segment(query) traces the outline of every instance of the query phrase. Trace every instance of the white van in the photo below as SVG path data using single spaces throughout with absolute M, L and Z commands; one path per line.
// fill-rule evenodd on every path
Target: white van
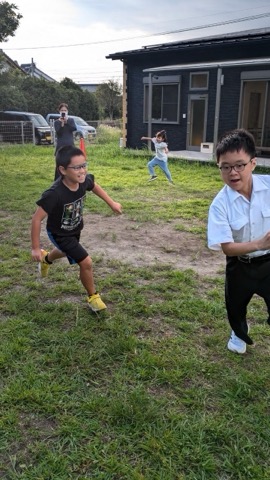
M 83 138 L 87 140 L 90 139 L 94 138 L 96 135 L 96 129 L 92 126 L 91 126 L 84 120 L 80 117 L 71 115 L 68 115 L 68 117 L 74 119 L 77 130 L 74 133 L 75 139 L 79 140 L 77 139 Z M 46 117 L 46 122 L 47 120 L 48 124 L 54 123 L 54 121 L 60 118 L 60 114 L 58 113 L 49 113 Z

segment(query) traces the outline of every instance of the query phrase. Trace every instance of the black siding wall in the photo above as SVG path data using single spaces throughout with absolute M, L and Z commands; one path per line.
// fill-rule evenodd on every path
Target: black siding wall
M 214 62 L 243 59 L 268 57 L 270 50 L 270 39 L 258 40 L 252 40 L 235 44 L 231 42 L 227 45 L 222 44 L 198 46 L 194 46 L 186 48 L 181 47 L 172 51 L 159 51 L 133 54 L 124 59 L 128 69 L 127 84 L 128 94 L 127 117 L 127 147 L 136 148 L 141 148 L 143 144 L 139 138 L 148 134 L 148 124 L 143 122 L 143 99 L 144 93 L 143 78 L 149 74 L 143 73 L 144 69 L 168 65 L 202 62 Z M 209 69 L 209 92 L 189 91 L 189 79 L 190 71 L 171 71 L 158 75 L 181 75 L 180 117 L 178 125 L 162 124 L 152 124 L 152 134 L 163 128 L 167 131 L 170 150 L 186 150 L 188 94 L 193 93 L 208 93 L 208 112 L 206 138 L 206 142 L 213 142 L 216 93 L 217 68 Z M 228 67 L 221 69 L 224 76 L 224 84 L 221 88 L 221 95 L 219 129 L 219 136 L 226 131 L 237 127 L 241 86 L 241 72 L 247 70 L 270 70 L 269 66 L 260 65 L 251 67 Z M 187 115 L 183 120 L 183 113 Z M 203 72 L 208 70 L 202 68 Z

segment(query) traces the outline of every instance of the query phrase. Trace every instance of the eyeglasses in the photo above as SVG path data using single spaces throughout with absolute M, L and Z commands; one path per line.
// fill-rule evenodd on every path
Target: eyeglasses
M 248 165 L 252 160 L 251 158 L 250 161 L 246 163 L 242 163 L 236 164 L 232 166 L 227 165 L 223 165 L 219 167 L 218 167 L 221 171 L 223 173 L 227 174 L 232 172 L 232 170 L 235 170 L 236 172 L 240 172 L 244 171 L 246 165 Z
M 73 166 L 69 166 L 66 168 L 70 168 L 76 171 L 81 169 L 83 169 L 81 168 L 86 169 L 88 165 L 88 163 L 86 162 L 80 165 Z

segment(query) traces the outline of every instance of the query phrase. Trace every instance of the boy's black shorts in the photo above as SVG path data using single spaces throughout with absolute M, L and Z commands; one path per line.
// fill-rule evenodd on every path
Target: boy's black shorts
M 80 231 L 72 236 L 62 236 L 54 234 L 47 230 L 48 235 L 51 241 L 61 252 L 65 253 L 67 257 L 70 264 L 80 263 L 82 261 L 88 256 L 88 253 L 82 246 L 79 242 L 80 238 Z

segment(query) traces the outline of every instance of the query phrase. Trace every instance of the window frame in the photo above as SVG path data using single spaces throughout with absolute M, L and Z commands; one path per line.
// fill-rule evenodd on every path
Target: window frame
M 152 80 L 152 85 L 154 86 L 158 85 L 162 87 L 172 85 L 177 85 L 177 90 L 176 111 L 176 120 L 165 120 L 161 119 L 159 120 L 152 118 L 150 122 L 157 124 L 179 124 L 180 120 L 180 105 L 181 83 L 181 76 L 178 75 L 164 76 L 153 75 Z M 144 87 L 143 106 L 143 123 L 148 123 L 148 111 L 147 113 L 148 105 L 148 99 L 147 88 L 149 92 L 149 77 L 144 77 L 143 80 Z M 161 97 L 161 112 L 164 107 L 164 103 Z M 162 97 L 163 95 L 163 87 L 162 89 Z M 152 113 L 153 115 L 153 108 Z
M 209 72 L 207 71 L 197 71 L 195 72 L 190 72 L 189 81 L 189 90 L 192 91 L 207 91 L 209 88 Z M 202 87 L 193 87 L 192 84 L 192 78 L 200 75 L 205 75 L 206 77 L 206 86 Z

